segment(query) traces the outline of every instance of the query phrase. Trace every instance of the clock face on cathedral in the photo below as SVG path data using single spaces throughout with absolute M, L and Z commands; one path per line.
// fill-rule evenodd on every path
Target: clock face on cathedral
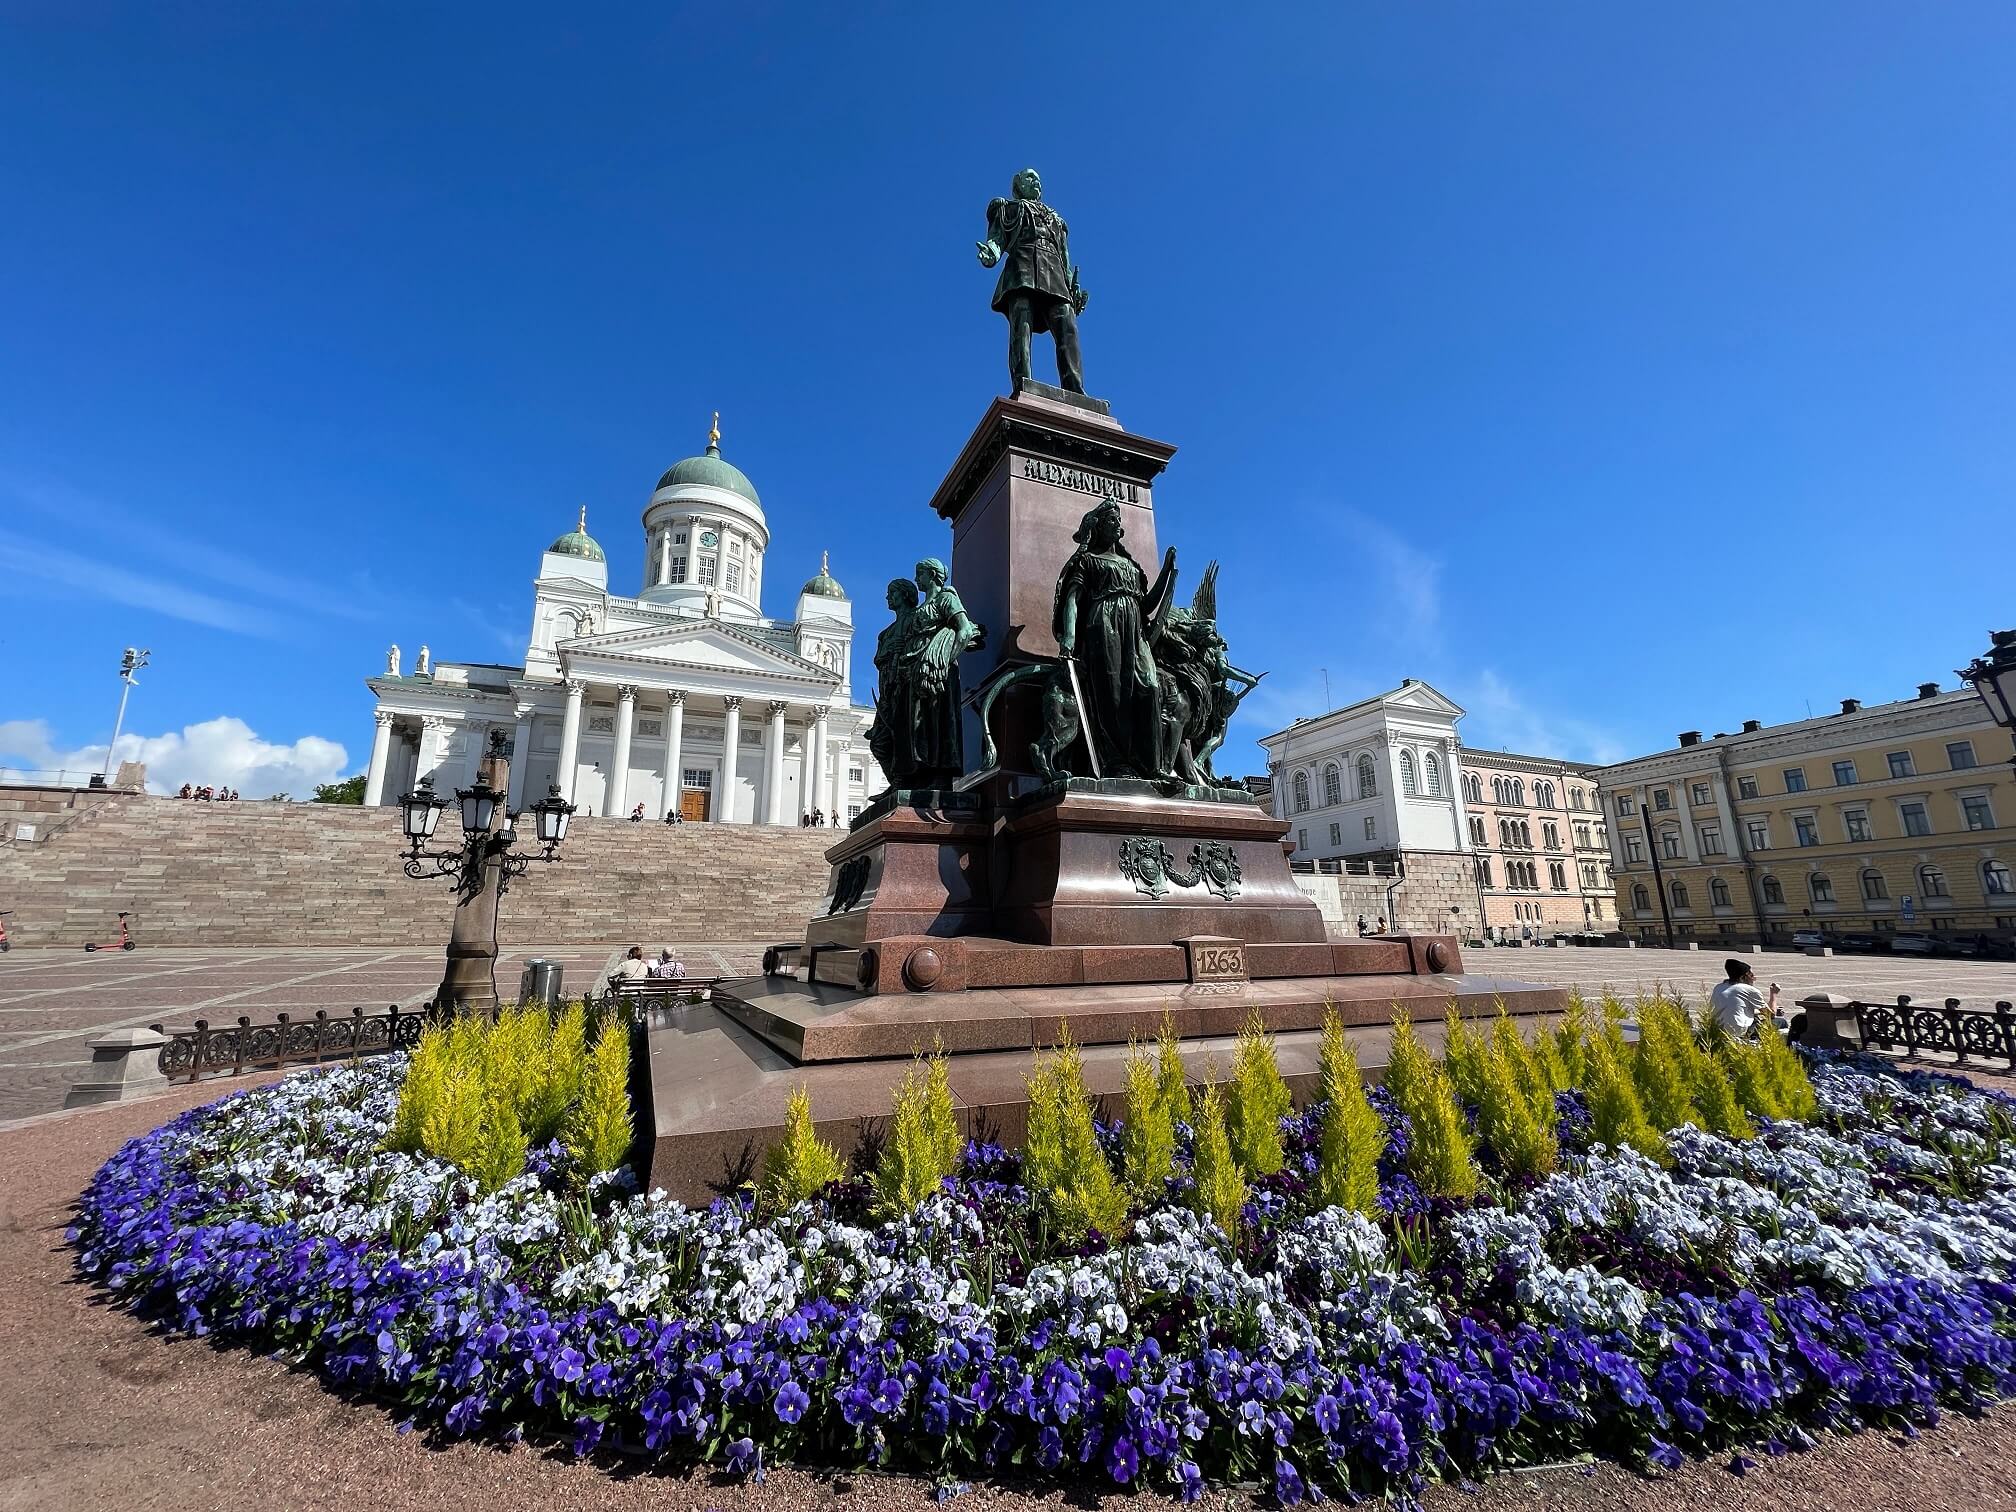
M 699 540 L 700 546 L 712 548 L 718 544 L 718 537 L 716 532 L 709 530 L 701 533 Z

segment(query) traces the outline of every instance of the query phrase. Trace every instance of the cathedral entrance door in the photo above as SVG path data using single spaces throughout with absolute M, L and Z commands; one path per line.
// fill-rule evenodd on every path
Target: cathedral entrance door
M 704 768 L 689 768 L 684 770 L 679 806 L 681 818 L 689 822 L 707 822 L 711 817 L 711 789 L 713 778 L 713 770 Z

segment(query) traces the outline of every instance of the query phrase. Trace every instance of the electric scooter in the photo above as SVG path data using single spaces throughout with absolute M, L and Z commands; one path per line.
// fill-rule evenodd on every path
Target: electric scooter
M 116 941 L 100 942 L 86 942 L 83 948 L 87 952 L 94 952 L 104 949 L 117 949 L 125 951 L 131 951 L 137 948 L 137 941 L 132 936 L 128 921 L 136 916 L 128 911 L 122 911 L 118 914 L 119 926 L 119 937 Z
M 0 953 L 5 953 L 11 950 L 11 942 L 8 936 L 5 920 L 14 911 L 10 910 L 0 910 Z

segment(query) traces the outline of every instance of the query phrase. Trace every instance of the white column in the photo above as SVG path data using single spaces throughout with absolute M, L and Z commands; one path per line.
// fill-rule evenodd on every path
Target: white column
M 523 811 L 532 747 L 534 709 L 530 706 L 523 706 L 517 709 L 507 801 L 507 811 L 514 814 Z
M 683 732 L 684 692 L 675 690 L 670 693 L 666 719 L 666 744 L 661 791 L 667 810 L 678 811 L 683 793 Z
M 832 812 L 826 777 L 827 747 L 826 741 L 829 713 L 829 708 L 823 705 L 816 708 L 810 737 L 809 776 L 805 806 L 823 811 L 830 820 Z
M 658 568 L 656 581 L 662 585 L 670 582 L 670 565 L 672 550 L 672 531 L 669 525 L 660 530 L 658 541 Z
M 766 738 L 765 805 L 765 822 L 773 825 L 784 824 L 783 797 L 785 718 L 788 706 L 786 702 L 773 700 L 768 703 L 768 726 Z
M 628 780 L 635 712 L 636 690 L 634 686 L 619 684 L 612 773 L 607 788 L 606 812 L 610 817 L 627 818 L 630 810 L 628 798 Z
M 564 683 L 566 691 L 558 770 L 556 776 L 563 798 L 571 804 L 576 791 L 583 695 L 586 686 L 583 681 L 570 678 Z
M 393 715 L 389 710 L 377 710 L 374 715 L 375 726 L 363 801 L 366 806 L 379 806 L 383 804 Z
M 723 741 L 724 751 L 721 770 L 720 815 L 722 822 L 734 823 L 741 822 L 737 814 L 737 774 L 741 728 L 741 699 L 738 695 L 725 698 L 726 710 Z
M 422 778 L 435 776 L 441 757 L 441 745 L 446 722 L 441 716 L 428 715 L 422 718 L 416 765 L 415 784 Z
M 844 825 L 849 796 L 851 791 L 848 780 L 848 764 L 851 751 L 851 742 L 843 738 L 835 743 L 832 778 L 833 787 L 827 810 L 829 816 L 837 816 L 839 821 Z

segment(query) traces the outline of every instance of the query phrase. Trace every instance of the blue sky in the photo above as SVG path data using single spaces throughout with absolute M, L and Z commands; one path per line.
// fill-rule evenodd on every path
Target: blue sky
M 1042 168 L 1093 297 L 1082 326 L 1089 384 L 1127 425 L 1181 447 L 1156 495 L 1161 534 L 1193 570 L 1220 558 L 1222 615 L 1238 661 L 1272 671 L 1222 766 L 1258 765 L 1253 733 L 1351 699 L 1417 675 L 1466 704 L 1472 742 L 1611 760 L 1709 731 L 1942 681 L 2010 620 L 2011 405 L 2016 396 L 2016 8 L 1798 3 L 1757 5 L 784 7 L 264 6 L 15 4 L 0 52 L 0 761 L 47 765 L 108 738 L 121 645 L 154 649 L 128 719 L 162 772 L 289 788 L 365 759 L 372 674 L 390 641 L 452 659 L 515 659 L 539 552 L 585 502 L 620 591 L 635 591 L 648 488 L 721 410 L 725 452 L 758 482 L 773 530 L 770 613 L 825 549 L 874 626 L 875 585 L 947 540 L 925 501 L 1003 376 L 1003 329 L 972 251 L 985 204 L 1025 162 Z

